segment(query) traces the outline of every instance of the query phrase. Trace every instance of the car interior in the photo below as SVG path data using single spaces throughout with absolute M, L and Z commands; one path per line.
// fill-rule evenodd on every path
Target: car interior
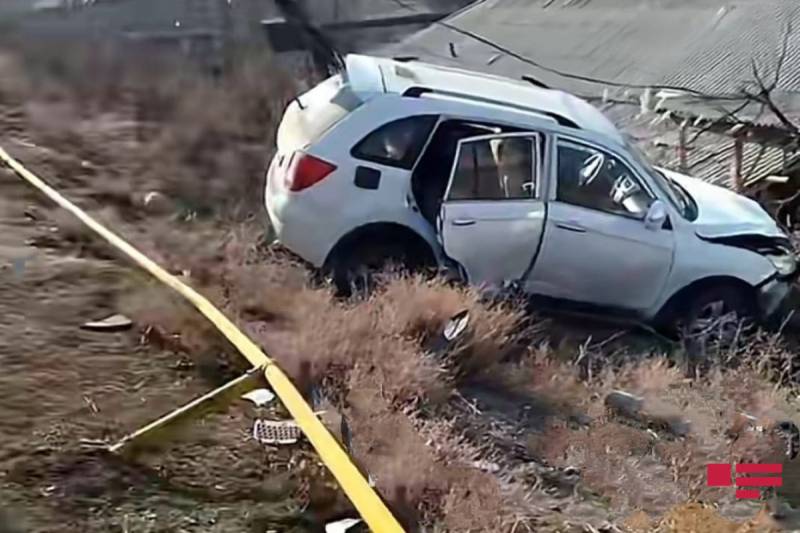
M 466 138 L 494 133 L 503 133 L 521 130 L 516 128 L 459 120 L 445 120 L 439 123 L 419 161 L 412 176 L 412 192 L 422 215 L 434 226 L 446 190 L 456 153 L 459 141 Z M 491 158 L 492 154 L 486 154 Z

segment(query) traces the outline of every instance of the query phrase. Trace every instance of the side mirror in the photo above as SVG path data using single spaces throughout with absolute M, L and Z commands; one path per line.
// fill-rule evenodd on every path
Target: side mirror
M 579 185 L 584 186 L 592 182 L 600 172 L 605 162 L 605 156 L 601 153 L 596 153 L 585 160 L 580 170 Z
M 655 200 L 648 209 L 644 219 L 645 227 L 651 230 L 656 230 L 662 228 L 668 216 L 668 213 L 665 204 L 660 200 Z

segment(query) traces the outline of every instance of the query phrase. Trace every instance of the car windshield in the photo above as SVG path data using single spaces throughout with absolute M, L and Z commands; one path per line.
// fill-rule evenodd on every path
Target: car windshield
M 696 210 L 693 199 L 680 185 L 653 166 L 647 157 L 639 147 L 629 139 L 626 139 L 626 146 L 628 151 L 640 166 L 646 170 L 653 180 L 660 191 L 680 213 L 686 220 L 693 220 L 696 216 L 695 212 Z

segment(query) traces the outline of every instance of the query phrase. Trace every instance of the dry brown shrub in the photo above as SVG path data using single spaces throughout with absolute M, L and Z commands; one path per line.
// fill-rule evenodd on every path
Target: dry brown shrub
M 376 478 L 380 489 L 408 524 L 434 524 L 453 531 L 479 530 L 503 531 L 517 510 L 495 477 L 469 465 L 477 455 L 439 416 L 457 385 L 488 378 L 526 399 L 544 399 L 559 415 L 585 409 L 598 416 L 589 429 L 574 429 L 563 423 L 551 423 L 542 435 L 529 439 L 530 449 L 552 465 L 581 467 L 585 486 L 622 506 L 640 505 L 651 510 L 694 496 L 723 497 L 701 490 L 706 462 L 767 457 L 775 448 L 754 432 L 746 432 L 731 447 L 723 436 L 726 423 L 742 410 L 768 421 L 786 407 L 763 376 L 749 368 L 719 370 L 687 385 L 679 368 L 658 360 L 624 366 L 607 365 L 604 374 L 587 382 L 573 364 L 574 348 L 562 359 L 547 345 L 517 347 L 523 322 L 520 310 L 482 304 L 478 292 L 420 278 L 395 278 L 370 299 L 357 303 L 336 301 L 327 290 L 315 288 L 305 267 L 262 249 L 263 229 L 255 224 L 231 227 L 228 221 L 257 208 L 260 219 L 263 172 L 276 123 L 291 85 L 264 57 L 241 62 L 226 78 L 214 82 L 190 70 L 140 69 L 134 60 L 116 62 L 127 67 L 121 76 L 113 65 L 101 65 L 114 54 L 102 50 L 81 61 L 44 55 L 30 78 L 41 83 L 26 111 L 40 142 L 59 149 L 52 159 L 57 172 L 94 201 L 129 210 L 137 209 L 130 197 L 153 190 L 165 193 L 183 214 L 227 214 L 227 219 L 177 222 L 148 217 L 144 232 L 153 243 L 135 242 L 173 272 L 180 273 L 251 333 L 297 382 L 306 363 L 310 366 L 310 377 L 348 417 L 354 437 L 355 458 Z M 161 287 L 138 281 L 118 306 L 147 331 L 150 339 L 170 345 L 220 380 L 244 361 L 201 315 Z M 604 419 L 602 397 L 614 387 L 644 395 L 650 410 L 664 408 L 664 416 L 684 413 L 705 429 L 686 441 L 654 441 L 646 431 Z M 470 312 L 470 332 L 442 364 L 425 352 L 428 342 L 438 336 L 449 317 L 464 309 Z M 63 241 L 82 248 L 98 241 L 81 226 L 65 220 L 60 224 Z M 772 365 L 778 353 L 773 345 L 752 347 L 753 355 Z M 0 82 L 0 99 L 21 90 Z M 133 129 L 120 118 L 145 121 Z M 94 77 L 76 74 L 94 68 Z
M 143 180 L 184 204 L 184 209 L 202 214 L 236 211 L 260 213 L 264 175 L 274 142 L 273 136 L 285 104 L 294 88 L 287 77 L 273 64 L 268 56 L 243 57 L 220 81 L 196 76 L 184 82 L 175 83 L 182 91 L 174 97 L 168 120 L 162 120 L 143 148 L 143 166 L 137 170 Z M 161 101 L 170 99 L 160 95 Z
M 581 413 L 591 401 L 592 389 L 579 379 L 577 367 L 552 357 L 548 344 L 541 344 L 537 347 L 529 349 L 519 362 L 500 365 L 491 372 L 491 379 L 510 393 L 515 393 L 522 397 L 534 397 L 548 406 L 553 412 L 567 417 Z
M 422 517 L 417 513 L 422 504 L 437 493 L 437 501 L 447 491 L 447 481 L 432 449 L 427 446 L 406 416 L 390 407 L 382 398 L 377 384 L 367 378 L 362 378 L 346 397 L 349 408 L 346 412 L 353 437 L 352 442 L 353 455 L 375 481 L 378 488 L 387 498 L 400 519 L 408 526 L 416 524 Z
M 115 249 L 81 221 L 71 213 L 59 208 L 53 210 L 46 215 L 52 225 L 46 228 L 40 228 L 44 233 L 37 238 L 37 242 L 41 245 L 52 245 L 70 250 L 80 256 L 86 256 L 104 259 L 115 259 L 120 256 Z M 91 214 L 94 218 L 102 223 L 113 227 L 114 222 L 118 220 L 115 210 L 109 207 Z
M 0 52 L 0 105 L 18 105 L 25 99 L 31 88 L 26 72 L 19 57 L 8 52 Z
M 663 393 L 667 392 L 670 387 L 680 382 L 683 378 L 680 369 L 669 363 L 666 359 L 660 358 L 638 364 L 630 368 L 630 384 L 628 389 L 634 393 L 643 395 Z M 625 369 L 621 372 L 625 375 Z
M 228 213 L 245 214 L 262 211 L 260 198 L 266 166 L 274 141 L 273 136 L 285 104 L 294 91 L 294 83 L 275 65 L 269 53 L 250 49 L 230 54 L 234 59 L 222 77 L 213 78 L 182 58 L 130 44 L 75 39 L 14 42 L 9 56 L 25 62 L 24 82 L 35 89 L 26 94 L 26 115 L 37 141 L 72 157 L 59 162 L 58 173 L 77 181 L 79 176 L 93 177 L 92 190 L 101 179 L 126 184 L 128 192 L 159 191 L 167 194 L 183 212 L 205 215 Z M 13 60 L 2 59 L 2 71 L 15 72 Z M 118 131 L 110 132 L 108 126 L 115 123 Z M 10 88 L 5 92 L 17 92 L 20 88 Z
M 222 384 L 247 368 L 246 362 L 209 320 L 181 297 L 159 283 L 136 275 L 128 281 L 129 289 L 124 291 L 119 295 L 117 305 L 121 312 L 131 317 L 140 329 L 144 340 L 187 355 L 199 369 L 202 375 L 214 384 Z M 205 293 L 213 300 L 220 297 Z
M 475 306 L 473 294 L 448 286 L 441 280 L 428 281 L 419 276 L 412 278 L 393 278 L 376 300 L 376 304 L 381 306 L 387 328 L 392 332 L 419 340 L 423 344 L 431 338 L 441 333 L 447 321 L 458 312 Z
M 456 288 L 448 285 L 442 280 L 427 281 L 421 277 L 399 277 L 390 281 L 379 295 L 370 300 L 370 304 L 377 306 L 382 317 L 383 331 L 411 338 L 423 345 L 434 336 L 440 335 L 447 321 L 459 311 L 469 311 L 468 335 L 458 341 L 448 356 L 451 371 L 457 380 L 463 381 L 489 375 L 495 367 L 517 350 L 515 343 L 521 332 L 524 315 L 522 311 L 509 305 L 488 305 L 481 301 L 481 294 L 475 288 Z
M 471 467 L 468 463 L 479 456 L 464 440 L 454 435 L 450 425 L 436 421 L 414 421 L 406 415 L 393 409 L 384 401 L 379 387 L 367 378 L 361 378 L 348 395 L 349 410 L 347 415 L 352 421 L 355 457 L 376 480 L 378 487 L 407 526 L 442 526 L 448 531 L 499 531 L 509 526 L 510 508 L 495 477 Z

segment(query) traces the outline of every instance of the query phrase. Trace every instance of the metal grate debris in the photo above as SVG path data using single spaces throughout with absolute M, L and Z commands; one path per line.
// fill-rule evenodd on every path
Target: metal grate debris
M 276 444 L 294 444 L 299 440 L 302 434 L 300 428 L 292 421 L 281 421 L 265 420 L 257 419 L 254 424 L 252 436 L 255 440 L 263 444 L 275 445 Z

